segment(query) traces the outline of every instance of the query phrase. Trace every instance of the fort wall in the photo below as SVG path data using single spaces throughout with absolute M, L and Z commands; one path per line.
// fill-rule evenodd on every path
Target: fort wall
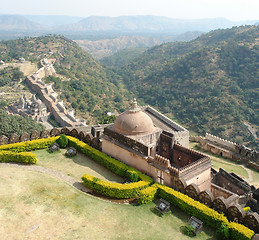
M 42 81 L 40 79 L 54 74 L 56 73 L 54 68 L 53 65 L 48 63 L 47 59 L 42 59 L 40 63 L 44 66 L 41 68 L 36 72 L 30 76 L 27 77 L 26 80 L 27 83 L 32 90 L 38 93 L 40 98 L 42 101 L 47 107 L 47 108 L 52 114 L 57 122 L 62 126 L 75 127 L 84 125 L 83 121 L 78 121 L 75 117 L 71 115 L 71 112 L 67 111 L 64 106 L 61 105 L 60 102 L 57 102 L 57 95 L 52 88 L 52 84 L 46 84 Z

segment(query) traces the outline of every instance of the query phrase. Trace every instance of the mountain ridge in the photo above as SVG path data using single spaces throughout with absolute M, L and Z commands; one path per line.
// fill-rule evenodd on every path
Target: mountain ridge
M 36 31 L 48 31 L 48 33 L 75 32 L 120 32 L 124 33 L 137 32 L 139 33 L 144 32 L 161 32 L 179 34 L 190 31 L 199 31 L 206 32 L 214 29 L 231 27 L 235 25 L 248 24 L 254 24 L 258 22 L 258 20 L 245 21 L 237 22 L 233 22 L 224 18 L 191 19 L 178 19 L 148 15 L 111 17 L 101 16 L 92 16 L 84 18 L 68 16 L 59 16 L 51 15 L 47 16 L 43 15 L 7 15 L 9 14 L 1 15 L 0 13 L 0 31 L 5 30 L 18 30 L 22 31 L 27 30 L 31 31 L 34 26 Z M 26 24 L 31 27 L 24 27 L 22 23 Z M 68 24 L 61 24 L 62 22 L 66 22 Z M 80 21 L 75 22 L 76 20 Z

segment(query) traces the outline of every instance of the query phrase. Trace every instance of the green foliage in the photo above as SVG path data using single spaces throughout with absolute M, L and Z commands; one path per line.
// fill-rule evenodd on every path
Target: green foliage
M 124 110 L 127 105 L 125 103 L 130 95 L 114 72 L 104 68 L 87 53 L 80 48 L 76 43 L 62 36 L 52 35 L 51 36 L 31 37 L 26 37 L 28 38 L 0 42 L 1 59 L 7 62 L 11 62 L 20 57 L 23 57 L 27 60 L 38 63 L 43 56 L 49 56 L 49 49 L 54 53 L 50 56 L 56 59 L 54 66 L 58 74 L 64 75 L 61 77 L 48 77 L 46 82 L 54 82 L 53 88 L 61 92 L 60 98 L 68 105 L 71 105 L 75 109 L 77 114 L 89 119 L 93 123 L 97 123 L 100 113 L 104 114 L 107 110 L 113 112 L 123 109 Z M 114 99 L 116 95 L 121 95 L 119 102 L 115 102 Z
M 105 196 L 113 197 L 118 198 L 132 198 L 137 197 L 140 193 L 141 189 L 147 187 L 149 183 L 147 182 L 141 181 L 133 183 L 125 184 L 107 182 L 87 174 L 84 174 L 82 177 L 83 183 L 85 186 Z
M 185 227 L 184 225 L 183 232 L 184 234 L 190 237 L 195 237 L 196 235 L 195 229 L 189 224 L 188 223 Z
M 139 195 L 138 202 L 138 204 L 146 204 L 151 202 L 154 201 L 158 194 L 158 189 L 157 185 L 158 185 L 157 183 L 153 185 L 142 190 L 141 191 Z
M 35 164 L 37 163 L 36 154 L 31 153 L 27 152 L 20 152 L 20 153 L 9 151 L 0 151 L 0 162 L 11 162 L 20 163 L 31 164 Z
M 23 78 L 24 78 L 24 76 L 22 72 L 17 68 L 9 67 L 3 68 L 5 69 L 0 70 L 0 87 L 4 86 L 8 84 L 9 86 L 12 83 L 16 82 Z
M 56 141 L 58 137 L 49 137 L 51 138 L 42 139 L 38 139 L 30 141 L 15 143 L 11 144 L 3 145 L 0 146 L 0 151 L 2 150 L 16 152 L 24 152 L 31 151 L 39 149 L 44 149 L 49 147 Z
M 223 225 L 220 226 L 220 228 L 218 228 L 216 232 L 217 238 L 217 239 L 221 240 L 225 240 L 229 239 L 229 230 L 227 226 L 223 224 Z
M 68 144 L 68 139 L 66 135 L 62 134 L 61 133 L 60 137 L 55 141 L 59 144 L 60 148 L 66 148 Z
M 98 119 L 98 123 L 101 124 L 106 124 L 113 123 L 115 121 L 116 117 L 116 116 L 101 115 L 100 116 Z
M 29 134 L 36 130 L 36 131 L 41 132 L 45 127 L 41 124 L 38 123 L 30 118 L 25 118 L 20 116 L 12 115 L 8 115 L 5 111 L 1 110 L 0 111 L 0 123 L 1 121 L 0 128 L 0 135 L 5 135 L 9 138 L 11 134 L 15 133 L 18 135 L 20 135 L 25 132 L 29 133 Z
M 140 56 L 143 52 L 147 50 L 149 48 L 128 48 L 119 51 L 112 55 L 113 56 L 104 57 L 100 60 L 103 65 L 111 67 L 119 68 L 128 63 L 129 63 L 136 58 Z
M 128 179 L 132 182 L 137 182 L 139 179 L 139 177 L 136 171 L 127 171 Z
M 259 72 L 257 66 L 259 55 L 258 47 L 256 41 L 258 34 L 259 26 L 244 26 L 230 29 L 212 31 L 190 42 L 184 42 L 167 43 L 151 48 L 133 61 L 116 71 L 124 81 L 124 84 L 135 93 L 138 98 L 165 113 L 173 113 L 175 118 L 179 119 L 181 123 L 199 134 L 203 134 L 208 132 L 226 139 L 234 141 L 239 137 L 242 143 L 251 147 L 259 147 L 258 140 L 252 138 L 247 128 L 243 123 L 245 120 L 257 126 L 259 117 L 258 112 L 258 104 L 259 94 L 257 89 L 258 85 Z
M 81 141 L 73 137 L 69 136 L 67 136 L 67 137 L 69 141 L 69 146 L 72 146 L 78 150 L 91 158 L 95 161 L 99 163 L 113 172 L 123 178 L 127 178 L 129 172 L 136 172 L 138 176 L 138 178 L 142 181 L 148 182 L 149 184 L 153 183 L 153 179 L 140 172 L 133 168 L 128 166 L 125 164 L 113 158 L 98 150 L 93 148 Z
M 158 196 L 164 199 L 173 205 L 181 209 L 188 214 L 196 217 L 202 221 L 207 225 L 213 228 L 218 229 L 223 225 L 227 226 L 229 230 L 229 234 L 231 239 L 242 240 L 248 240 L 253 238 L 254 232 L 243 225 L 233 222 L 229 222 L 226 217 L 222 214 L 220 214 L 214 210 L 199 202 L 181 193 L 163 185 L 157 184 L 158 189 Z
M 4 108 L 7 104 L 4 100 L 1 100 L 0 103 L 0 109 Z

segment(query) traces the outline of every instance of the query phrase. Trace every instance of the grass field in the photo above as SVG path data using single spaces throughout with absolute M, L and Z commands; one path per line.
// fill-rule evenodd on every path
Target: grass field
M 38 150 L 34 152 L 37 156 L 38 161 L 37 164 L 38 165 L 57 170 L 67 174 L 81 181 L 81 177 L 86 173 L 93 176 L 100 178 L 100 179 L 112 182 L 117 182 L 122 183 L 123 179 L 107 169 L 101 165 L 95 162 L 83 154 L 78 152 L 77 155 L 71 158 L 65 156 L 66 149 L 61 149 L 61 152 L 57 153 L 50 153 L 45 149 L 41 150 Z
M 28 171 L 23 169 L 8 167 L 0 168 L 0 232 L 1 240 L 42 240 L 63 240 L 86 239 L 91 240 L 108 239 L 128 239 L 132 240 L 147 239 L 155 240 L 174 239 L 188 240 L 191 239 L 180 232 L 180 227 L 187 223 L 189 216 L 176 209 L 172 209 L 173 214 L 159 217 L 150 210 L 154 207 L 154 203 L 146 205 L 139 206 L 111 203 L 80 192 L 66 184 L 56 179 L 41 173 Z M 204 230 L 196 239 L 216 239 L 213 231 L 205 227 Z

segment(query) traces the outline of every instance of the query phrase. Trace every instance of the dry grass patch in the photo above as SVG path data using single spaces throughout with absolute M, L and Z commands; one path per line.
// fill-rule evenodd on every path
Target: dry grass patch
M 0 232 L 1 240 L 21 240 L 26 239 L 31 240 L 62 239 L 66 240 L 77 239 L 129 239 L 133 240 L 146 239 L 176 239 L 187 240 L 190 238 L 180 233 L 180 227 L 186 223 L 189 217 L 177 209 L 173 209 L 173 213 L 165 216 L 161 218 L 151 212 L 150 208 L 154 207 L 154 203 L 147 205 L 137 206 L 117 204 L 95 198 L 86 194 L 80 192 L 66 184 L 44 174 L 10 167 L 0 167 L 0 183 L 1 187 L 0 198 Z M 213 232 L 205 227 L 205 231 L 197 239 L 216 239 Z

